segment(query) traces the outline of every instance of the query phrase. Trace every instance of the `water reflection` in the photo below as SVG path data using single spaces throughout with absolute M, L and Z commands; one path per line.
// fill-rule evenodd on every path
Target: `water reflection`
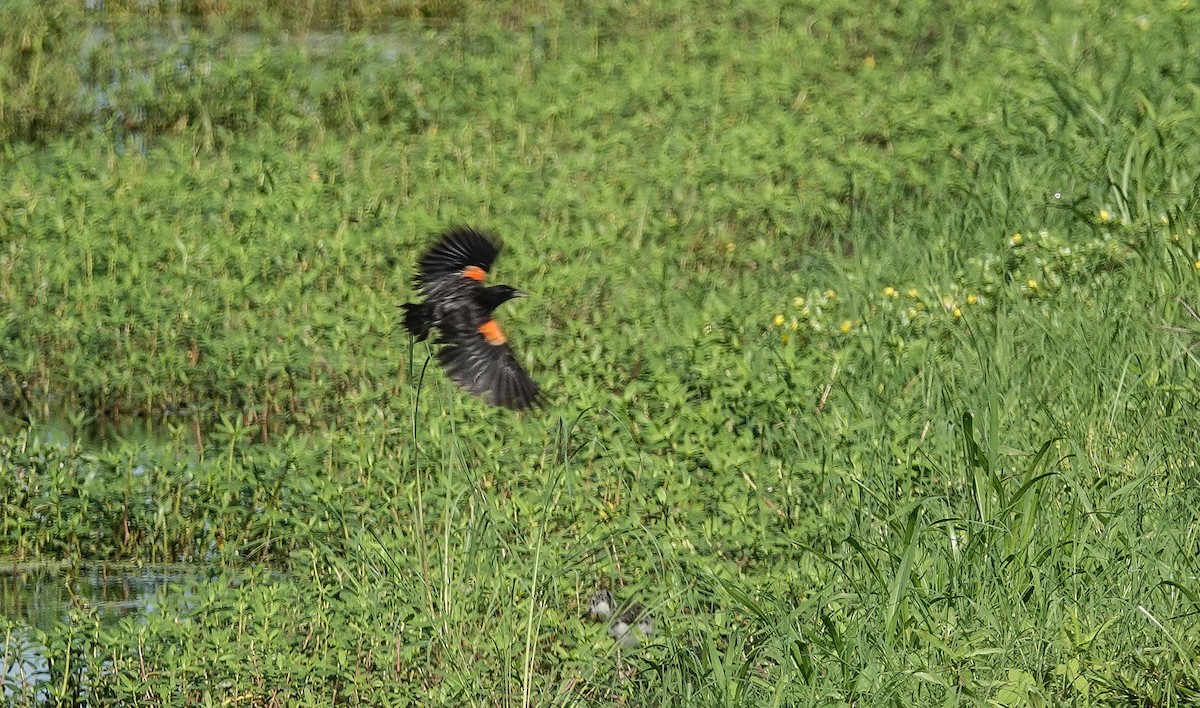
M 102 619 L 114 620 L 133 613 L 145 613 L 152 610 L 154 598 L 158 591 L 195 575 L 187 565 L 152 565 L 139 567 L 99 564 L 76 567 L 50 564 L 24 565 L 0 566 L 0 614 L 12 621 L 45 630 L 65 618 L 68 605 L 74 604 L 95 608 Z
M 5 700 L 15 703 L 18 698 L 35 704 L 48 700 L 44 687 L 51 679 L 48 662 L 39 646 L 22 633 L 12 633 L 5 636 L 0 657 L 0 680 L 3 686 L 2 694 Z
M 196 576 L 193 567 L 178 565 L 156 565 L 137 567 L 102 565 L 75 567 L 64 564 L 12 564 L 0 567 L 0 616 L 4 616 L 6 631 L 0 631 L 0 678 L 4 700 L 37 703 L 45 698 L 44 686 L 51 678 L 44 650 L 32 638 L 31 629 L 48 630 L 68 619 L 71 606 L 93 608 L 102 622 L 114 622 L 129 615 L 144 615 L 156 611 L 155 603 L 160 591 Z

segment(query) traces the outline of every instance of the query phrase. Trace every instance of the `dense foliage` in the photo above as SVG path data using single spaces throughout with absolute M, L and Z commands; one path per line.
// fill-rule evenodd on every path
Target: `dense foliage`
M 498 16 L 486 2 L 368 3 L 192 3 L 150 11 L 12 2 L 0 27 L 0 404 L 8 432 L 0 442 L 0 553 L 13 560 L 190 562 L 207 578 L 162 595 L 155 614 L 112 622 L 82 603 L 52 630 L 5 621 L 8 642 L 43 646 L 53 681 L 12 695 L 18 700 L 279 705 L 501 704 L 859 705 L 1177 703 L 1200 699 L 1197 537 L 1200 113 L 1200 10 L 1187 3 L 900 3 L 707 1 L 520 3 Z M 455 222 L 490 227 L 506 238 L 499 278 L 535 294 L 498 311 L 525 365 L 551 397 L 546 410 L 517 416 L 460 394 L 397 327 L 415 256 L 437 230 Z M 598 585 L 649 606 L 659 628 L 647 646 L 624 650 L 579 616 Z M 53 422 L 71 430 L 66 444 L 45 433 Z

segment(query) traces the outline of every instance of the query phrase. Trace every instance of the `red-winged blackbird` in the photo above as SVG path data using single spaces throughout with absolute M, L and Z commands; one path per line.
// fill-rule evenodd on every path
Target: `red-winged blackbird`
M 463 389 L 482 398 L 490 404 L 516 409 L 525 409 L 539 402 L 539 389 L 517 362 L 504 334 L 491 314 L 499 305 L 523 294 L 507 285 L 485 287 L 482 282 L 501 249 L 494 235 L 467 227 L 454 227 L 441 236 L 421 257 L 413 284 L 424 297 L 424 302 L 404 304 L 403 326 L 419 341 L 426 339 L 433 328 L 439 329 L 438 359 L 452 380 Z

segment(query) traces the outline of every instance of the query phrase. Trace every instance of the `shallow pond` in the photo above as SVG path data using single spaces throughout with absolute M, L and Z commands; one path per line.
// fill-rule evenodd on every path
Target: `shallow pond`
M 31 637 L 30 628 L 45 630 L 67 620 L 70 606 L 83 606 L 95 609 L 102 620 L 115 621 L 123 617 L 153 612 L 158 591 L 196 576 L 195 567 L 179 565 L 128 566 L 112 565 L 90 565 L 78 567 L 49 563 L 29 564 L 0 564 L 0 611 L 9 630 L 1 635 L 0 676 L 5 700 L 10 701 L 19 696 L 36 698 L 40 693 L 39 688 L 51 679 L 42 648 Z

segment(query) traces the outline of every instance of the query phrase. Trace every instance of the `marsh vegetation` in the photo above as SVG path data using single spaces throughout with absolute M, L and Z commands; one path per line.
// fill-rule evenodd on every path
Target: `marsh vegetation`
M 3 618 L 5 642 L 40 646 L 49 682 L 7 692 L 10 701 L 158 705 L 653 705 L 1175 704 L 1198 700 L 1198 451 L 1200 11 L 1192 2 L 906 3 L 710 1 L 515 3 L 500 12 L 484 2 L 227 3 L 5 4 L 0 29 L 0 551 L 6 562 L 186 563 L 200 572 L 159 592 L 153 614 L 111 619 L 76 601 L 48 628 Z M 516 415 L 459 393 L 398 327 L 416 254 L 447 224 L 490 227 L 506 240 L 497 275 L 534 295 L 500 312 L 511 340 L 548 398 L 544 410 Z M 654 634 L 634 650 L 615 645 L 603 626 L 580 618 L 598 587 L 638 600 L 654 618 Z

